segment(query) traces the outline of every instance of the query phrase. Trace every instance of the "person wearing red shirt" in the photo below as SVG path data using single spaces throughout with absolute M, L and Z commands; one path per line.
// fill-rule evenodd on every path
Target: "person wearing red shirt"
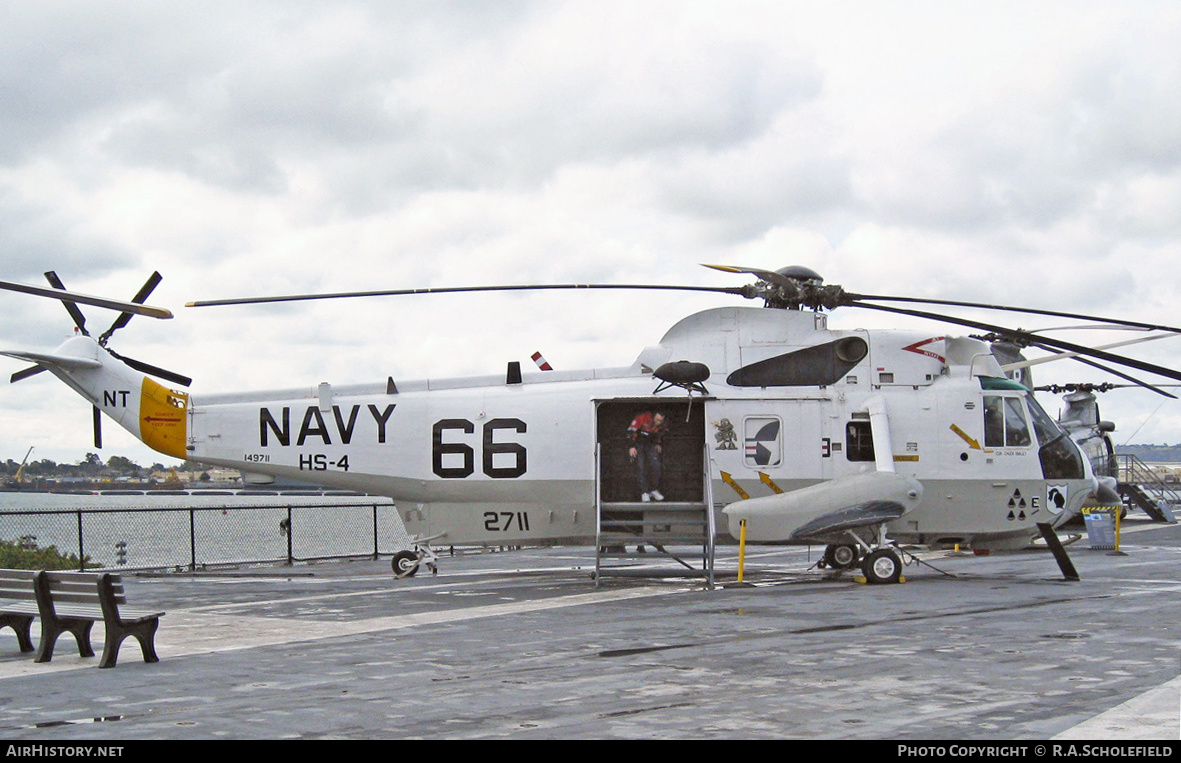
M 654 500 L 663 502 L 664 498 L 659 489 L 662 477 L 662 440 L 664 432 L 665 418 L 663 414 L 645 411 L 634 418 L 627 431 L 631 446 L 629 450 L 629 456 L 634 466 L 636 479 L 641 495 L 641 501 L 646 502 Z

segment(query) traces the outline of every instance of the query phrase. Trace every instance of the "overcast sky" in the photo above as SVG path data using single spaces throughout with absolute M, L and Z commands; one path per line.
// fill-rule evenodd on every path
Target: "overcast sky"
M 1181 249 L 1181 4 L 1174 2 L 564 2 L 295 2 L 9 2 L 0 14 L 0 279 L 38 283 L 51 268 L 74 290 L 129 299 L 154 269 L 165 277 L 151 300 L 176 312 L 171 322 L 137 318 L 110 343 L 125 354 L 190 375 L 198 402 L 202 392 L 493 373 L 539 349 L 558 368 L 628 365 L 679 317 L 734 300 L 718 295 L 612 292 L 410 297 L 261 307 L 183 308 L 190 300 L 319 291 L 528 283 L 635 282 L 737 286 L 748 280 L 699 267 L 708 262 L 768 268 L 805 264 L 852 291 L 1029 305 L 1178 325 Z M 89 405 L 45 374 L 0 389 L 0 459 L 45 458 L 76 463 L 92 450 Z M 1181 403 L 1137 390 L 1107 393 L 1100 402 L 1120 441 L 1181 443 Z M 49 351 L 71 332 L 60 303 L 1 292 L 0 347 Z M 103 455 L 176 463 L 139 445 L 108 421 Z M 1039 366 L 1037 382 L 1103 379 L 1079 363 Z M 1136 356 L 1181 369 L 1180 338 L 1141 346 Z M 844 309 L 831 316 L 834 328 L 901 326 L 867 311 Z M 97 334 L 116 316 L 99 308 L 84 309 Z M 1046 318 L 1009 317 L 1011 325 L 1046 327 Z M 24 365 L 4 358 L 3 377 Z M 1053 415 L 1058 400 L 1039 395 Z

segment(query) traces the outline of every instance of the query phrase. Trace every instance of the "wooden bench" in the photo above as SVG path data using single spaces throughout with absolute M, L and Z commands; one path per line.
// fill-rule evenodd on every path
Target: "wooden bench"
M 34 650 L 30 635 L 31 622 L 39 613 L 33 584 L 35 571 L 29 570 L 20 570 L 0 569 L 0 628 L 11 627 L 16 633 L 21 652 L 30 652 Z
M 154 640 L 162 612 L 120 610 L 126 599 L 120 576 L 109 573 L 90 573 L 51 571 L 27 572 L 7 569 L 4 573 L 14 581 L 7 589 L 0 588 L 0 598 L 4 598 L 6 589 L 16 601 L 0 607 L 0 611 L 19 619 L 27 639 L 28 626 L 22 618 L 35 615 L 41 618 L 41 636 L 35 662 L 50 662 L 58 636 L 68 632 L 74 634 L 81 657 L 95 656 L 89 636 L 94 623 L 102 619 L 105 627 L 105 645 L 99 668 L 109 668 L 116 664 L 120 646 L 126 637 L 133 636 L 139 641 L 145 662 L 158 662 Z M 19 601 L 26 598 L 17 583 L 31 579 L 31 589 L 36 605 L 35 610 Z M 26 641 L 21 641 L 21 649 L 25 652 Z M 14 625 L 20 639 L 21 631 Z

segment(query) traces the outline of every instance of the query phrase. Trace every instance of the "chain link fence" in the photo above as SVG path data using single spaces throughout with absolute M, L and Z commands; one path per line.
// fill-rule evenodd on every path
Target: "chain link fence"
M 77 556 L 80 568 L 147 569 L 201 569 L 210 567 L 352 558 L 375 558 L 411 548 L 413 544 L 393 503 L 318 503 L 117 509 L 73 509 L 3 512 L 0 516 L 0 538 L 31 548 L 55 548 L 60 554 Z

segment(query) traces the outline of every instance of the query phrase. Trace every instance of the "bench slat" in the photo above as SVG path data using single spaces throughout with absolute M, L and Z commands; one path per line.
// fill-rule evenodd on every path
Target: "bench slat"
M 55 602 L 85 603 L 96 604 L 100 603 L 100 598 L 97 592 L 68 592 L 51 589 L 51 594 Z M 115 603 L 120 604 L 125 603 L 124 597 L 115 597 Z
M 71 582 L 96 582 L 101 574 L 89 572 L 75 572 L 56 570 L 47 570 L 46 577 L 52 582 L 58 582 L 62 581 Z M 120 576 L 113 575 L 114 579 Z

